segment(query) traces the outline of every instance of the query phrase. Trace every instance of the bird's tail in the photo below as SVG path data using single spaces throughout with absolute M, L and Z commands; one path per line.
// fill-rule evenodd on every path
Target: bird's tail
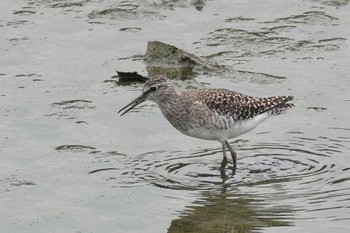
M 271 109 L 271 110 L 267 112 L 272 115 L 279 115 L 285 113 L 287 110 L 292 108 L 296 106 L 292 103 L 286 103 L 284 104 L 279 106 Z
M 289 101 L 291 101 L 295 98 L 292 96 L 274 96 L 276 97 L 271 97 L 261 98 L 261 99 L 265 104 L 265 108 L 263 112 L 267 112 L 270 115 L 278 115 L 283 113 L 287 110 L 295 106 L 293 103 L 289 103 Z

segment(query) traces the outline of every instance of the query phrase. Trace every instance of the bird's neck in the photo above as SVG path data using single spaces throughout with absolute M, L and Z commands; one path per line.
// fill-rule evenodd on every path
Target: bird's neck
M 158 103 L 160 109 L 162 113 L 173 126 L 181 131 L 186 128 L 184 124 L 188 121 L 185 120 L 184 122 L 184 118 L 188 117 L 188 113 L 190 105 L 190 104 L 189 100 L 185 98 L 174 89 L 168 94 L 167 96 Z
M 186 109 L 187 103 L 188 101 L 175 90 L 175 88 L 174 88 L 167 90 L 167 94 L 159 98 L 159 102 L 158 100 L 157 103 L 164 114 L 165 113 L 174 113 L 178 112 L 182 109 Z

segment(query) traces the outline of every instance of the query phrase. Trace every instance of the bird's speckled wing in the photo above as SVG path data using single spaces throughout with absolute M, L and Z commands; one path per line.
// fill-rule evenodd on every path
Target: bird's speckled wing
M 217 112 L 218 114 L 227 116 L 231 116 L 235 121 L 240 120 L 248 119 L 265 112 L 268 112 L 272 114 L 277 114 L 285 109 L 291 108 L 295 105 L 291 104 L 286 103 L 294 98 L 291 96 L 259 97 L 254 97 L 224 89 L 192 89 L 190 90 L 186 90 L 181 93 L 184 97 L 188 98 L 194 101 L 198 101 L 206 105 L 210 109 Z

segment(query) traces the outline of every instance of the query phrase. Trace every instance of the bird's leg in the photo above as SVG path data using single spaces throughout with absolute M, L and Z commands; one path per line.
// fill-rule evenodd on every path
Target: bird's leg
M 230 151 L 233 162 L 233 172 L 235 173 L 237 165 L 237 155 L 236 153 L 227 141 L 228 140 L 225 140 L 225 144 L 229 150 Z
M 226 142 L 222 143 L 223 157 L 223 161 L 222 159 L 220 170 L 224 170 L 227 164 L 228 160 L 227 161 L 226 151 L 226 147 L 225 143 Z

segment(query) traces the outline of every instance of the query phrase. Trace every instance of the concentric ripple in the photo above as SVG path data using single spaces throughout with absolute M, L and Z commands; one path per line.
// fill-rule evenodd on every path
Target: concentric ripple
M 219 168 L 222 156 L 221 149 L 202 149 L 188 155 L 183 152 L 171 152 L 159 151 L 142 154 L 129 161 L 127 165 L 133 169 L 123 174 L 131 177 L 135 177 L 141 183 L 151 183 L 157 186 L 170 189 L 182 189 L 201 190 L 216 189 L 219 184 L 228 183 L 233 183 L 236 185 L 255 185 L 267 183 L 274 183 L 285 182 L 291 180 L 298 180 L 308 176 L 311 179 L 319 180 L 322 174 L 332 171 L 335 167 L 327 155 L 317 152 L 283 145 L 277 144 L 258 144 L 251 147 L 247 146 L 239 150 L 239 155 L 238 166 L 236 174 L 232 177 L 232 172 L 229 167 L 224 174 L 220 174 Z
M 119 153 L 96 153 L 96 160 L 95 169 L 90 171 L 90 175 L 97 175 L 104 179 L 115 188 L 153 185 L 161 189 L 184 191 L 194 191 L 198 193 L 224 194 L 231 198 L 244 197 L 253 197 L 254 201 L 267 203 L 273 209 L 272 214 L 286 208 L 290 218 L 313 219 L 317 216 L 332 221 L 350 221 L 350 209 L 349 203 L 350 195 L 350 167 L 344 163 L 347 152 L 350 148 L 350 138 L 346 137 L 329 138 L 321 136 L 317 138 L 308 138 L 300 134 L 291 132 L 292 140 L 269 143 L 253 143 L 246 141 L 231 142 L 236 148 L 238 155 L 238 166 L 235 176 L 228 167 L 225 174 L 221 174 L 219 168 L 222 157 L 221 148 L 199 149 L 190 153 L 182 151 L 154 151 L 134 156 L 129 156 Z
M 292 141 L 287 142 L 263 143 L 252 145 L 246 142 L 231 143 L 238 148 L 238 166 L 236 174 L 233 176 L 229 167 L 226 171 L 226 174 L 220 174 L 219 168 L 222 157 L 221 148 L 202 149 L 189 153 L 181 151 L 157 151 L 149 152 L 132 157 L 127 156 L 123 157 L 123 161 L 118 161 L 123 164 L 119 169 L 120 173 L 115 178 L 121 186 L 152 184 L 166 189 L 205 190 L 216 189 L 219 184 L 227 183 L 231 183 L 235 185 L 250 186 L 285 182 L 322 183 L 334 184 L 347 181 L 350 177 L 345 171 L 350 168 L 343 167 L 331 158 L 341 153 L 345 149 L 344 145 L 334 140 L 333 141 L 326 138 L 313 139 L 298 137 L 294 137 Z M 101 168 L 101 171 L 106 172 L 111 169 Z M 109 172 L 108 177 L 113 176 L 113 172 Z M 100 172 L 96 170 L 91 173 Z
M 350 198 L 349 190 L 350 186 L 350 167 L 344 164 L 344 157 L 350 146 L 350 138 L 345 137 L 331 138 L 324 137 L 314 138 L 302 137 L 298 134 L 289 141 L 269 143 L 259 143 L 253 144 L 246 141 L 230 142 L 237 148 L 238 156 L 238 167 L 234 176 L 229 167 L 224 175 L 220 173 L 219 168 L 222 157 L 221 148 L 202 149 L 189 153 L 182 151 L 157 151 L 149 152 L 135 156 L 128 156 L 117 153 L 108 153 L 99 157 L 98 167 L 89 173 L 103 177 L 114 186 L 123 187 L 128 187 L 148 185 L 153 185 L 162 189 L 190 190 L 203 192 L 220 193 L 238 193 L 242 195 L 255 195 L 255 199 L 267 201 L 274 206 L 280 206 L 282 200 L 284 205 L 293 206 L 292 210 L 304 212 L 303 219 L 313 219 L 315 210 L 325 219 L 336 220 L 350 220 L 350 208 L 347 203 Z M 105 160 L 101 158 L 109 157 Z M 335 216 L 344 216 L 340 218 Z

